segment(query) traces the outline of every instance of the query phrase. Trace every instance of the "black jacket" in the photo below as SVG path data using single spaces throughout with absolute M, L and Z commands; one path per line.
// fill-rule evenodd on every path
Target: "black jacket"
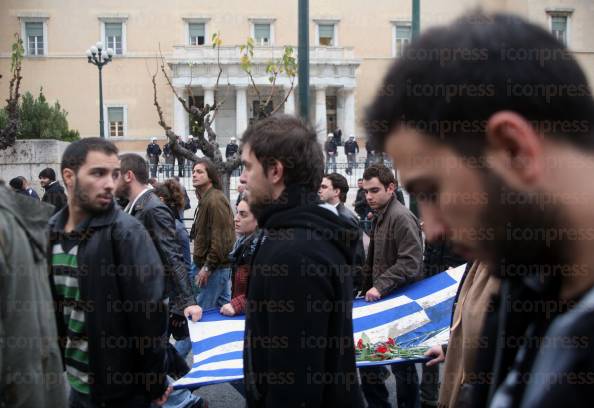
M 466 263 L 466 260 L 453 252 L 449 241 L 443 240 L 433 242 L 426 242 L 425 245 L 423 265 L 424 273 L 424 277 L 427 278 L 433 276 L 446 270 L 451 267 L 453 268 Z
M 229 143 L 226 147 L 225 154 L 226 158 L 228 158 L 238 153 L 239 151 L 239 147 L 237 144 L 233 143 Z
M 277 202 L 258 215 L 258 223 L 263 229 L 255 253 L 250 273 L 244 345 L 244 376 L 247 404 L 251 407 L 359 407 L 363 404 L 356 374 L 352 319 L 352 287 L 349 262 L 352 243 L 358 238 L 357 230 L 328 209 L 318 206 L 319 198 L 314 192 L 308 193 L 296 186 L 289 186 Z
M 167 306 L 164 301 L 164 272 L 159 256 L 144 227 L 134 218 L 126 214 L 114 204 L 107 212 L 90 218 L 77 251 L 80 296 L 87 306 L 85 312 L 86 333 L 88 337 L 90 371 L 96 376 L 90 390 L 93 401 L 112 403 L 140 395 L 146 397 L 147 403 L 163 394 L 167 384 L 165 376 L 167 369 L 166 347 L 167 341 Z M 54 244 L 58 242 L 68 217 L 68 206 L 49 219 L 50 233 L 50 253 Z M 56 310 L 59 335 L 65 339 L 66 330 L 63 315 L 63 304 L 57 303 Z M 125 378 L 134 378 L 138 380 L 130 381 Z
M 137 200 L 130 214 L 135 217 L 142 223 L 149 233 L 157 249 L 165 269 L 166 279 L 166 294 L 170 299 L 172 311 L 178 314 L 183 314 L 183 310 L 188 306 L 196 304 L 192 290 L 187 269 L 184 264 L 182 251 L 176 233 L 175 216 L 167 206 L 150 190 L 146 192 Z
M 147 145 L 146 155 L 151 159 L 158 159 L 162 152 L 160 146 L 156 143 L 151 143 Z
M 53 214 L 55 214 L 64 207 L 67 203 L 67 198 L 65 194 L 64 189 L 57 180 L 45 188 L 45 193 L 41 201 L 54 205 L 54 209 Z
M 355 154 L 359 152 L 359 148 L 357 142 L 353 140 L 354 141 L 350 141 L 350 140 L 344 143 L 344 150 L 345 154 Z
M 327 153 L 325 154 L 332 153 L 336 154 L 337 152 L 337 146 L 335 142 L 333 141 L 326 141 L 324 145 L 324 151 Z
M 594 289 L 590 289 L 581 299 L 573 309 L 556 318 L 549 327 L 543 339 L 542 345 L 531 368 L 534 379 L 528 384 L 521 404 L 521 408 L 538 407 L 550 408 L 557 407 L 591 406 L 594 395 L 594 390 L 592 386 L 594 379 L 594 354 L 592 350 L 594 334 Z M 552 379 L 544 387 L 541 378 Z
M 363 233 L 359 227 L 359 219 L 356 214 L 347 208 L 343 203 L 339 203 L 336 208 L 340 217 L 342 218 L 358 230 L 358 238 L 354 244 L 354 246 L 350 252 L 352 254 L 353 276 L 353 287 L 355 296 L 358 291 L 362 289 L 363 281 L 363 268 L 365 264 L 365 253 L 363 241 Z
M 355 212 L 358 214 L 361 219 L 366 219 L 367 215 L 371 210 L 367 202 L 365 192 L 362 188 L 359 188 L 357 192 L 356 199 L 354 205 Z

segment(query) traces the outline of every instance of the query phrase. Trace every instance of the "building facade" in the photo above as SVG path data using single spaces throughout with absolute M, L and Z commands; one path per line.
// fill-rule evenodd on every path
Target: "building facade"
M 142 151 L 152 136 L 165 140 L 153 102 L 152 74 L 160 69 L 162 55 L 177 93 L 185 99 L 197 104 L 223 103 L 214 123 L 220 145 L 224 146 L 231 137 L 239 137 L 254 117 L 258 98 L 249 78 L 240 66 L 241 47 L 249 36 L 255 39 L 253 76 L 259 90 L 266 96 L 272 89 L 265 69 L 267 62 L 282 55 L 284 46 L 293 46 L 297 57 L 298 19 L 297 1 L 258 0 L 248 3 L 238 0 L 201 1 L 177 0 L 165 3 L 157 0 L 98 1 L 2 0 L 0 4 L 0 74 L 0 97 L 7 98 L 10 61 L 10 50 L 16 32 L 23 38 L 26 54 L 23 66 L 22 90 L 37 94 L 41 87 L 49 102 L 57 99 L 69 114 L 69 124 L 85 137 L 98 136 L 99 130 L 98 69 L 87 62 L 85 51 L 99 40 L 114 51 L 113 61 L 103 69 L 105 135 L 119 145 L 122 151 Z M 363 139 L 362 116 L 390 62 L 399 56 L 411 37 L 411 1 L 378 0 L 368 3 L 351 0 L 310 0 L 310 117 L 321 139 L 339 126 L 344 138 L 353 135 Z M 594 78 L 594 26 L 590 23 L 594 15 L 594 3 L 590 0 L 461 0 L 457 2 L 438 0 L 421 0 L 421 30 L 451 21 L 461 14 L 476 7 L 517 13 L 548 29 L 570 46 L 590 78 Z M 181 137 L 187 137 L 192 127 L 188 115 L 160 74 L 156 91 L 168 123 Z M 274 108 L 287 99 L 281 111 L 295 113 L 299 103 L 296 78 L 293 93 L 289 78 L 281 75 L 275 85 Z M 213 33 L 220 33 L 223 42 L 218 59 L 212 44 Z M 215 88 L 220 62 L 222 70 L 219 86 Z

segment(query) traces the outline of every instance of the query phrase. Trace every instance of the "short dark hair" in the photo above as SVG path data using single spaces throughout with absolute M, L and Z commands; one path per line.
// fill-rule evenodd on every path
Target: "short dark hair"
M 138 182 L 142 184 L 148 184 L 149 178 L 148 165 L 146 161 L 140 155 L 133 153 L 128 153 L 120 155 L 120 164 L 121 174 L 131 171 L 135 176 Z
M 47 178 L 51 180 L 51 181 L 55 181 L 56 180 L 56 176 L 55 171 L 51 168 L 48 167 L 48 168 L 43 169 L 39 174 L 38 178 Z
M 9 181 L 9 186 L 16 190 L 23 190 L 24 188 L 24 182 L 22 177 L 18 176 Z
M 102 138 L 93 138 L 87 138 L 71 143 L 64 151 L 61 162 L 61 171 L 68 168 L 77 173 L 82 165 L 85 163 L 88 153 L 92 151 L 96 151 L 104 153 L 107 155 L 118 155 L 118 148 L 112 143 Z
M 197 164 L 203 164 L 208 176 L 212 183 L 212 185 L 215 189 L 222 190 L 222 184 L 218 170 L 215 165 L 213 161 L 205 157 L 201 157 L 193 163 L 192 170 L 194 169 Z
M 329 174 L 325 174 L 324 177 L 331 181 L 333 189 L 339 189 L 340 191 L 339 198 L 342 203 L 346 202 L 347 196 L 348 190 L 349 192 L 349 187 L 347 179 L 342 175 L 338 173 L 331 173 Z
M 368 181 L 375 177 L 377 177 L 384 187 L 387 188 L 392 182 L 396 187 L 397 182 L 392 170 L 382 164 L 374 164 L 364 170 L 363 179 Z
M 486 146 L 485 125 L 492 115 L 500 111 L 513 111 L 522 116 L 540 133 L 568 141 L 577 147 L 594 150 L 593 124 L 594 120 L 594 104 L 585 74 L 567 48 L 546 30 L 519 17 L 507 14 L 485 14 L 475 11 L 460 18 L 449 25 L 429 29 L 408 45 L 403 55 L 394 62 L 382 83 L 381 88 L 367 112 L 365 125 L 373 145 L 383 149 L 387 135 L 402 124 L 440 141 L 463 155 L 480 156 Z
M 321 182 L 324 170 L 322 149 L 316 138 L 316 133 L 311 127 L 299 118 L 284 114 L 277 114 L 252 124 L 244 133 L 241 142 L 242 146 L 249 145 L 251 151 L 262 165 L 266 174 L 275 161 L 279 161 L 284 167 L 284 182 L 286 186 L 294 184 L 304 185 L 310 192 L 317 192 Z

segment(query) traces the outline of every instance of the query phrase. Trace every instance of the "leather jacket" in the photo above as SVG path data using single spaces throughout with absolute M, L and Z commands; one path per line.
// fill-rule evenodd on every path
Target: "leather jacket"
M 131 212 L 146 228 L 154 243 L 165 269 L 166 279 L 166 294 L 170 299 L 170 308 L 174 313 L 181 314 L 186 307 L 196 304 L 189 278 L 188 271 L 184 263 L 182 249 L 177 238 L 174 213 L 150 190 L 142 195 L 136 202 Z

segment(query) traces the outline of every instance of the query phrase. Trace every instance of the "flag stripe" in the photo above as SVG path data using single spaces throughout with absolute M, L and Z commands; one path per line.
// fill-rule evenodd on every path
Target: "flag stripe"
M 385 341 L 388 336 L 397 336 L 397 343 L 403 347 L 426 346 L 447 342 L 453 302 L 466 264 L 395 291 L 389 296 L 377 302 L 369 303 L 361 299 L 353 301 L 353 325 L 355 342 L 364 333 L 369 337 L 371 342 Z M 223 316 L 216 309 L 204 312 L 202 321 L 189 324 L 194 360 L 191 372 L 174 383 L 174 388 L 196 388 L 200 386 L 243 379 L 243 343 L 245 323 L 242 315 L 231 318 Z M 357 362 L 357 366 L 370 366 L 406 362 L 415 362 L 426 361 L 426 357 L 413 359 L 399 359 L 374 362 Z

